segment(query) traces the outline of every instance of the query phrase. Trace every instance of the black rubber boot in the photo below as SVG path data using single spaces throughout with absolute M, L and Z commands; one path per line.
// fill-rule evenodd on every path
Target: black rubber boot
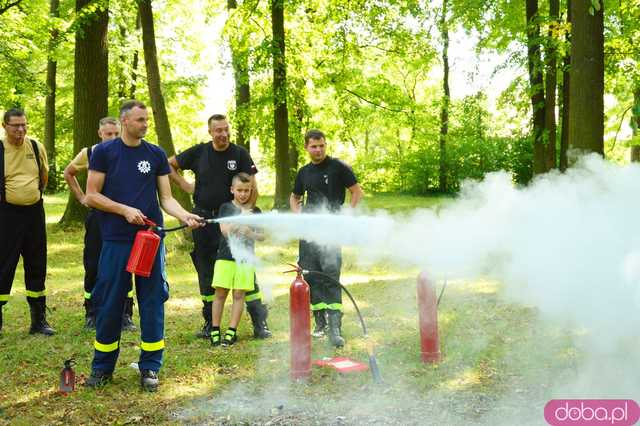
M 341 324 L 342 312 L 335 310 L 327 310 L 328 324 L 328 332 L 331 344 L 337 348 L 343 347 L 345 343 L 344 339 L 341 335 Z
M 155 371 L 143 369 L 144 370 L 140 370 L 140 381 L 141 387 L 144 391 L 151 392 L 157 392 L 159 385 L 159 381 L 157 373 Z
M 95 329 L 96 325 L 96 318 L 95 313 L 91 299 L 86 299 L 86 297 L 84 301 L 85 315 L 85 326 L 84 324 L 85 329 Z
M 254 333 L 254 337 L 260 339 L 264 339 L 272 337 L 272 334 L 268 327 L 267 323 L 268 311 L 267 307 L 263 304 L 261 300 L 254 300 L 247 303 L 247 311 L 249 314 L 252 322 Z
M 313 314 L 315 322 L 315 327 L 313 333 L 312 331 L 312 336 L 316 338 L 320 338 L 325 337 L 327 330 L 327 311 L 324 309 L 318 310 L 313 311 Z
M 202 314 L 204 321 L 202 328 L 196 334 L 197 338 L 202 338 L 209 339 L 211 336 L 212 324 L 211 326 L 212 316 L 212 302 L 204 301 L 203 303 Z
M 112 373 L 108 372 L 105 372 L 101 370 L 93 370 L 90 376 L 86 379 L 85 384 L 86 387 L 95 388 L 99 388 L 103 386 L 112 381 Z
M 132 319 L 133 311 L 133 298 L 127 297 L 125 301 L 122 319 L 122 323 L 121 328 L 124 331 L 136 331 L 137 329 Z
M 31 313 L 31 325 L 29 334 L 42 334 L 48 336 L 55 334 L 55 330 L 49 325 L 46 319 L 46 297 L 41 297 L 34 300 L 29 300 L 30 311 Z

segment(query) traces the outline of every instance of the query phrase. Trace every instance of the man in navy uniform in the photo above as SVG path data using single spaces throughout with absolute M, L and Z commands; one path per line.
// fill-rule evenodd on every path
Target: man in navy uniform
M 111 380 L 118 356 L 121 330 L 121 320 L 131 275 L 125 270 L 136 233 L 148 219 L 161 226 L 163 221 L 160 205 L 167 213 L 194 228 L 202 225 L 202 218 L 184 210 L 172 196 L 168 177 L 170 170 L 166 155 L 162 149 L 143 140 L 148 127 L 148 113 L 145 105 L 136 100 L 123 103 L 120 112 L 122 137 L 96 145 L 90 160 L 86 200 L 89 206 L 100 210 L 99 220 L 103 242 L 98 269 L 98 278 L 91 297 L 97 309 L 95 348 L 91 375 L 85 383 L 90 387 L 101 386 Z M 140 317 L 141 338 L 139 363 L 140 381 L 143 390 L 156 391 L 158 387 L 158 373 L 162 365 L 164 345 L 164 303 L 169 297 L 164 262 L 164 248 L 161 242 L 149 278 L 136 276 L 136 292 Z

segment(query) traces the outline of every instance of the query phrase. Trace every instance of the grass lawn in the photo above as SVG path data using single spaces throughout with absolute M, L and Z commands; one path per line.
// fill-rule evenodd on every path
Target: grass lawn
M 349 284 L 366 320 L 386 385 L 374 385 L 366 372 L 344 376 L 316 367 L 309 383 L 291 383 L 288 378 L 289 353 L 287 288 L 294 276 L 281 274 L 287 262 L 296 262 L 296 245 L 276 246 L 261 243 L 257 254 L 265 261 L 259 279 L 270 298 L 270 324 L 275 337 L 264 342 L 250 339 L 250 323 L 246 315 L 240 327 L 238 344 L 228 349 L 214 348 L 194 335 L 201 322 L 197 280 L 188 255 L 189 244 L 176 232 L 167 237 L 168 267 L 171 297 L 166 306 L 166 349 L 159 393 L 151 394 L 140 392 L 137 372 L 128 366 L 139 358 L 139 333 L 124 333 L 114 383 L 99 390 L 85 390 L 80 384 L 89 373 L 94 333 L 83 330 L 82 247 L 83 228 L 63 228 L 56 225 L 65 207 L 66 194 L 46 197 L 49 250 L 48 287 L 49 320 L 58 333 L 49 338 L 28 335 L 29 319 L 20 264 L 9 303 L 4 307 L 4 327 L 0 340 L 0 424 L 274 424 L 493 424 L 528 413 L 533 424 L 544 424 L 542 408 L 549 398 L 549 387 L 572 376 L 580 359 L 569 334 L 541 321 L 533 309 L 501 301 L 499 283 L 483 281 L 449 283 L 439 310 L 440 336 L 443 361 L 435 366 L 419 362 L 415 276 L 418 270 L 403 270 L 388 264 L 357 266 L 354 251 L 346 248 L 343 281 Z M 353 308 L 346 298 L 343 331 L 348 343 L 338 354 L 366 362 L 365 344 Z M 394 214 L 415 207 L 434 207 L 443 199 L 384 195 L 367 197 L 368 208 L 390 208 Z M 76 358 L 77 391 L 65 396 L 57 393 L 59 374 L 65 358 Z M 313 359 L 335 354 L 324 341 L 313 341 Z

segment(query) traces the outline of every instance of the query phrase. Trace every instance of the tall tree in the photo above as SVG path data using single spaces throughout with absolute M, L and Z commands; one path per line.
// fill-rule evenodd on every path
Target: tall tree
M 152 5 L 150 0 L 138 0 L 143 42 L 144 59 L 146 67 L 148 84 L 151 101 L 158 144 L 161 146 L 169 157 L 175 155 L 175 150 L 172 137 L 170 125 L 162 91 L 160 74 L 157 55 Z M 176 185 L 172 183 L 172 191 L 175 197 L 183 207 L 190 210 L 191 204 L 189 195 L 183 191 Z
M 557 37 L 559 26 L 559 0 L 549 0 L 549 25 L 545 56 L 546 60 L 545 93 L 545 137 L 546 135 L 545 169 L 550 170 L 556 167 L 556 156 L 557 152 L 556 147 L 557 122 L 556 117 L 557 75 Z
M 569 94 L 570 83 L 570 70 L 571 62 L 570 51 L 568 50 L 564 54 L 562 70 L 563 71 L 561 117 L 562 122 L 561 127 L 560 153 L 559 158 L 559 169 L 563 172 L 567 169 L 568 165 L 569 130 L 570 92 Z M 567 0 L 567 24 L 571 25 L 571 0 Z M 566 36 L 567 45 L 571 45 L 571 33 L 567 31 Z
M 634 93 L 634 103 L 631 109 L 632 113 L 631 122 L 632 131 L 632 135 L 631 158 L 630 158 L 632 162 L 640 162 L 640 81 L 635 88 Z
M 99 120 L 108 114 L 108 48 L 107 43 L 108 11 L 106 7 L 99 6 L 95 9 L 92 0 L 76 0 L 77 23 L 75 39 L 74 80 L 74 106 L 73 123 L 74 153 L 78 152 L 83 148 L 93 145 L 97 139 L 96 133 Z M 63 224 L 82 221 L 86 213 L 86 209 L 76 200 L 74 195 L 70 193 L 66 209 L 62 219 Z
M 57 181 L 56 152 L 55 146 L 56 108 L 56 85 L 57 63 L 54 52 L 59 34 L 56 24 L 54 21 L 49 38 L 46 79 L 47 93 L 45 100 L 44 146 L 47 152 L 49 163 L 48 189 L 53 190 L 57 188 Z M 50 17 L 55 18 L 59 17 L 59 0 L 50 0 Z
M 248 41 L 242 25 L 235 28 L 231 45 L 231 51 L 233 71 L 235 86 L 235 115 L 234 126 L 237 132 L 236 139 L 236 143 L 242 146 L 250 152 L 250 94 L 249 61 Z M 228 0 L 227 5 L 230 15 L 237 10 L 237 0 Z
M 441 32 L 443 43 L 442 51 L 443 71 L 443 92 L 440 116 L 440 129 L 439 150 L 440 154 L 439 165 L 439 192 L 445 192 L 448 190 L 447 179 L 448 168 L 447 167 L 447 142 L 449 123 L 450 90 L 449 85 L 449 60 L 448 56 L 449 40 L 449 35 L 447 17 L 448 0 L 443 0 L 442 11 L 440 22 Z
M 572 30 L 571 39 L 571 71 L 570 98 L 571 106 L 569 114 L 569 146 L 585 152 L 596 152 L 604 156 L 604 45 L 603 22 L 603 0 L 572 0 L 571 5 Z
M 287 105 L 287 85 L 285 51 L 284 12 L 284 0 L 271 0 L 272 46 L 273 79 L 274 119 L 275 141 L 275 152 L 276 186 L 274 201 L 274 208 L 283 209 L 288 207 L 288 201 L 291 190 L 289 156 L 288 114 Z
M 138 73 L 139 55 L 139 50 L 136 48 L 133 55 L 131 75 L 131 83 L 129 91 L 129 98 L 133 100 L 136 96 L 137 82 Z M 140 14 L 138 10 L 136 17 L 136 32 L 140 31 L 141 23 Z
M 540 30 L 540 19 L 538 11 L 538 0 L 526 0 L 527 40 L 527 58 L 529 79 L 530 85 L 529 92 L 532 109 L 533 139 L 534 147 L 533 170 L 536 175 L 547 171 L 545 153 L 545 104 L 543 74 L 543 64 L 541 59 Z

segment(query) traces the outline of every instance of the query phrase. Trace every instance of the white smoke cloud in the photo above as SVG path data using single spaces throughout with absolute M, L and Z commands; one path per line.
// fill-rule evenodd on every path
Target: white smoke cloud
M 337 214 L 291 214 L 269 213 L 260 215 L 228 217 L 222 220 L 262 227 L 278 241 L 302 238 L 322 244 L 357 246 L 362 262 L 389 258 L 399 264 L 418 266 L 435 277 L 470 278 L 489 275 L 503 281 L 507 295 L 525 304 L 537 306 L 543 313 L 577 322 L 581 326 L 615 337 L 637 327 L 640 304 L 640 232 L 635 229 L 636 216 L 640 209 L 640 197 L 635 195 L 640 183 L 640 167 L 636 165 L 619 166 L 590 155 L 565 173 L 551 173 L 539 178 L 526 188 L 515 187 L 508 173 L 500 172 L 487 175 L 483 181 L 466 183 L 457 199 L 439 210 L 418 210 L 406 216 L 394 217 L 382 212 L 366 215 L 347 210 Z

